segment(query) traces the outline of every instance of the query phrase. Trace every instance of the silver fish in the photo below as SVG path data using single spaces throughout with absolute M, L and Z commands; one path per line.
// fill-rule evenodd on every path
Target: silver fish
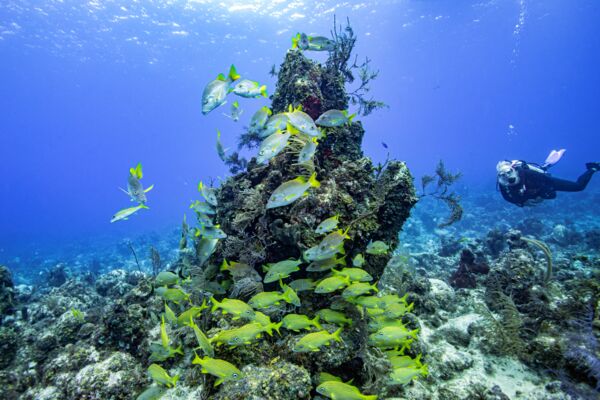
M 285 147 L 288 143 L 291 134 L 287 132 L 283 133 L 279 132 L 280 133 L 275 133 L 263 140 L 260 146 L 258 155 L 257 160 L 258 163 L 262 163 L 271 159 L 280 153 Z
M 127 220 L 129 216 L 133 215 L 135 213 L 141 209 L 148 209 L 150 208 L 143 204 L 139 204 L 138 206 L 132 207 L 118 211 L 112 218 L 110 222 L 112 223 L 121 220 Z
M 219 74 L 216 79 L 207 84 L 203 92 L 202 99 L 202 113 L 205 115 L 216 108 L 222 105 L 226 102 L 225 98 L 229 92 L 230 83 L 240 78 L 236 71 L 235 66 L 231 65 L 227 79 L 223 74 Z

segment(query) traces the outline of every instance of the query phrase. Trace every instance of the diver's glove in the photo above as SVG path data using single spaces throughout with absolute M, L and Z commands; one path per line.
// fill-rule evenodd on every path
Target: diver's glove
M 589 162 L 591 163 L 586 163 L 586 168 L 595 172 L 600 171 L 600 162 Z

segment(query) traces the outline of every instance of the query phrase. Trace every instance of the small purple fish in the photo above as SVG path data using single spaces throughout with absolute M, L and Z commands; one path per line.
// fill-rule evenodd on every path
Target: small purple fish
M 566 150 L 565 149 L 561 149 L 557 151 L 556 150 L 552 150 L 546 159 L 544 163 L 544 167 L 549 167 L 555 164 L 561 159 L 563 155 Z
M 383 147 L 387 149 L 388 149 L 388 145 L 384 142 L 382 142 Z

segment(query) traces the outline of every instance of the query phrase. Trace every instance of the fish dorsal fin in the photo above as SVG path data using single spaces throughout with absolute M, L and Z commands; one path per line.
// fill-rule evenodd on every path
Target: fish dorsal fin
M 217 77 L 216 80 L 217 80 L 221 81 L 226 82 L 227 80 L 224 74 L 220 73 Z

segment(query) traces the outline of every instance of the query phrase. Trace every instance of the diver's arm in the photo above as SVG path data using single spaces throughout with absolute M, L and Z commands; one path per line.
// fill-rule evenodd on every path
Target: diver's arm
M 523 203 L 520 203 L 510 196 L 510 194 L 506 188 L 501 185 L 498 187 L 500 188 L 500 192 L 502 196 L 506 201 L 516 205 L 520 207 L 523 207 Z

